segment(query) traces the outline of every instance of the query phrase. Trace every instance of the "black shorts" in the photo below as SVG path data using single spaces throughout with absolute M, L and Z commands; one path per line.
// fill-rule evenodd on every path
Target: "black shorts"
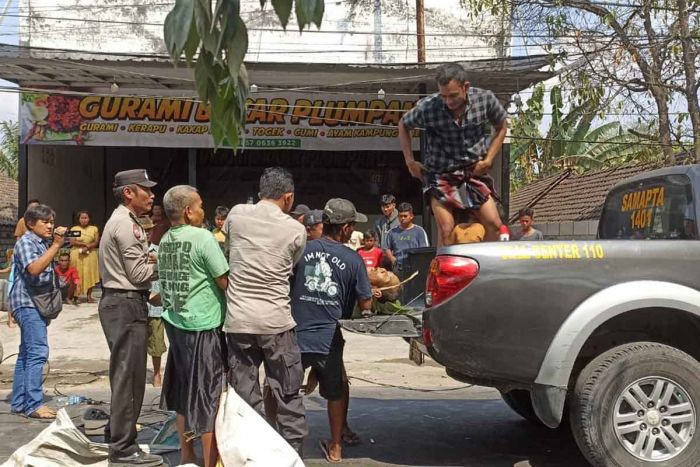
M 310 353 L 302 353 L 302 364 L 304 369 L 311 367 L 315 370 L 319 385 L 319 390 L 320 394 L 324 399 L 333 401 L 341 399 L 343 394 L 343 351 L 345 342 L 339 329 L 338 329 L 335 334 L 328 354 Z
M 185 432 L 198 436 L 204 433 L 213 432 L 222 388 L 225 383 L 226 359 L 224 336 L 220 328 L 204 331 L 187 331 L 177 328 L 163 319 L 170 346 L 165 371 L 160 404 L 160 409 L 173 411 L 185 417 Z

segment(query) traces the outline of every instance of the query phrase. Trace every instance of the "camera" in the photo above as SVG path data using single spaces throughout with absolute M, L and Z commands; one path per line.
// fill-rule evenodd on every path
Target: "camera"
M 81 232 L 80 231 L 72 230 L 66 230 L 63 235 L 63 237 L 68 238 L 76 238 L 81 236 Z

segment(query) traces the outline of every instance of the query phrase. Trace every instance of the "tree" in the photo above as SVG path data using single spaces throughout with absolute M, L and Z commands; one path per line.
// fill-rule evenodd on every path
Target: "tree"
M 198 95 L 202 101 L 210 105 L 211 130 L 216 148 L 227 142 L 233 148 L 237 147 L 246 116 L 245 105 L 249 87 L 247 72 L 243 61 L 248 48 L 248 35 L 246 26 L 240 15 L 240 0 L 217 0 L 212 10 L 212 0 L 176 0 L 174 7 L 166 17 L 164 25 L 164 39 L 171 59 L 176 66 L 184 54 L 188 66 L 193 65 Z M 293 7 L 300 31 L 313 24 L 320 28 L 324 10 L 324 0 L 271 0 L 272 6 L 282 25 L 286 30 Z M 260 0 L 261 9 L 265 7 L 267 0 Z
M 0 171 L 17 181 L 18 175 L 19 126 L 18 122 L 8 121 L 0 121 Z
M 659 143 L 667 162 L 675 163 L 674 145 L 691 146 L 690 151 L 696 161 L 700 161 L 700 110 L 698 102 L 698 90 L 700 86 L 696 71 L 699 65 L 700 37 L 699 0 L 644 0 L 616 2 L 607 0 L 462 0 L 474 15 L 485 9 L 499 12 L 510 12 L 514 18 L 515 28 L 529 44 L 554 52 L 559 52 L 559 63 L 566 66 L 562 75 L 563 85 L 572 88 L 572 96 L 577 104 L 583 103 L 593 89 L 615 88 L 621 91 L 616 107 L 636 116 L 639 124 L 645 124 L 656 128 L 657 134 L 647 134 L 646 138 Z
M 592 98 L 566 110 L 561 88 L 554 85 L 549 94 L 549 100 L 552 108 L 551 123 L 545 135 L 541 134 L 540 129 L 544 115 L 544 85 L 540 83 L 534 89 L 525 109 L 520 109 L 511 124 L 512 128 L 511 133 L 514 141 L 511 152 L 511 180 L 514 187 L 526 184 L 539 177 L 549 175 L 563 168 L 569 168 L 581 172 L 592 169 L 620 166 L 632 162 L 649 162 L 659 160 L 661 152 L 659 146 L 644 140 L 634 133 L 625 130 L 619 122 L 604 123 L 599 126 L 594 126 L 597 114 L 592 110 L 601 106 L 600 99 Z M 608 96 L 608 101 L 615 96 Z

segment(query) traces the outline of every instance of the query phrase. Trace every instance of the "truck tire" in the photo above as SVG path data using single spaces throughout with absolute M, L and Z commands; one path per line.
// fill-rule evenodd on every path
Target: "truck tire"
M 543 424 L 536 415 L 532 404 L 529 391 L 518 389 L 507 392 L 501 392 L 501 396 L 504 402 L 516 413 L 526 420 L 538 425 L 543 426 Z
M 588 461 L 596 467 L 652 466 L 657 467 L 694 467 L 700 458 L 700 436 L 695 436 L 700 406 L 700 363 L 686 353 L 666 345 L 648 342 L 639 342 L 619 346 L 602 354 L 588 364 L 578 376 L 570 405 L 570 422 L 576 442 Z

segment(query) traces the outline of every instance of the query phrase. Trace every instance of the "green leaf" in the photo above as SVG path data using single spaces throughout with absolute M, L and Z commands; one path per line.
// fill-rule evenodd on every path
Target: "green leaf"
M 314 20 L 315 14 L 316 9 L 319 2 L 323 2 L 323 0 L 295 0 L 295 11 L 299 28 L 300 32 L 301 31 Z
M 195 80 L 198 94 L 201 100 L 208 103 L 212 94 L 212 77 L 211 68 L 213 65 L 211 55 L 203 51 L 199 56 L 196 63 L 194 71 L 195 73 Z
M 173 60 L 177 61 L 181 55 L 188 39 L 194 13 L 194 2 L 197 0 L 176 0 L 176 4 L 166 17 L 164 24 L 164 38 L 168 52 Z
M 235 34 L 228 47 L 226 56 L 230 76 L 235 79 L 238 79 L 239 72 L 248 48 L 248 36 L 245 24 L 240 17 L 236 17 L 235 22 Z
M 316 27 L 320 29 L 321 27 L 323 16 L 324 14 L 325 4 L 324 0 L 317 0 L 316 4 L 316 8 L 314 10 L 312 18 L 312 22 L 316 25 Z
M 293 0 L 271 0 L 272 5 L 274 10 L 278 17 L 285 31 L 288 24 L 292 9 L 293 4 Z
M 196 53 L 199 48 L 201 41 L 194 22 L 191 22 L 190 30 L 186 44 L 185 43 L 184 51 L 188 66 L 192 66 L 192 61 Z

